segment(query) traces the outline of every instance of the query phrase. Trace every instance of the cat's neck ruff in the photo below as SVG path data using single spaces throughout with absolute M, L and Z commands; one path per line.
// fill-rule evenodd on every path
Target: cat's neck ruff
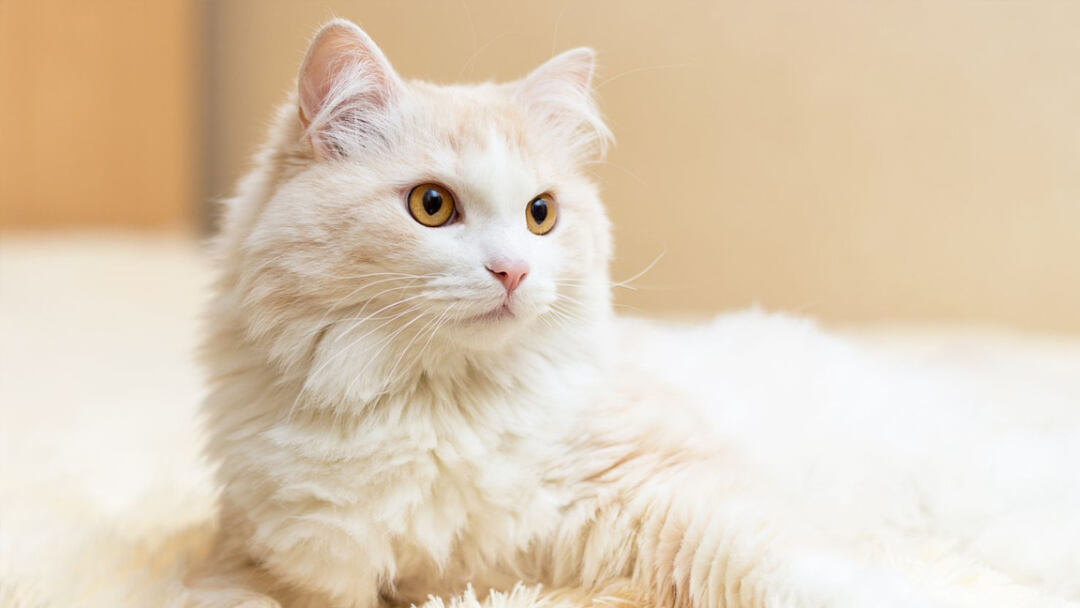
M 342 355 L 342 351 L 333 348 L 313 357 L 306 372 L 293 386 L 294 404 L 290 411 L 314 410 L 349 416 L 373 415 L 382 417 L 444 415 L 454 412 L 467 417 L 482 417 L 491 413 L 517 415 L 536 409 L 555 416 L 566 416 L 581 406 L 581 396 L 590 393 L 586 387 L 594 383 L 608 363 L 607 340 L 602 336 L 610 331 L 607 315 L 584 326 L 565 327 L 547 334 L 518 336 L 494 349 L 471 350 L 434 340 L 416 357 L 402 357 L 398 349 L 386 348 L 384 353 L 377 352 L 380 339 L 355 347 L 355 352 Z

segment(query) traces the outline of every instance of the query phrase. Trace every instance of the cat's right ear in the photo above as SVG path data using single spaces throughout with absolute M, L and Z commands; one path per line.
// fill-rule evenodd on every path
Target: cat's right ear
M 298 76 L 298 94 L 299 116 L 305 128 L 305 137 L 309 138 L 316 154 L 322 158 L 343 157 L 351 145 L 363 145 L 365 140 L 371 140 L 383 119 L 386 110 L 403 88 L 403 83 L 383 53 L 367 34 L 352 22 L 342 19 L 334 19 L 322 27 L 309 47 Z

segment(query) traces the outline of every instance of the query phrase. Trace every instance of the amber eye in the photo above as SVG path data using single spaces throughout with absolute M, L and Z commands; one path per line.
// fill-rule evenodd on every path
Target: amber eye
M 528 229 L 535 234 L 540 235 L 544 235 L 551 231 L 555 224 L 557 213 L 557 207 L 550 195 L 545 194 L 537 197 L 530 201 L 526 209 L 526 216 Z
M 438 185 L 429 183 L 416 186 L 408 194 L 408 205 L 411 215 L 420 223 L 429 227 L 436 227 L 445 224 L 454 216 L 455 208 L 455 202 L 453 196 L 444 188 Z

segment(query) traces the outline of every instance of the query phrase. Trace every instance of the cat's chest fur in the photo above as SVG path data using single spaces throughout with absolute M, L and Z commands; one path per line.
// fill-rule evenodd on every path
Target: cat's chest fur
M 465 398 L 444 392 L 420 389 L 386 398 L 350 414 L 325 412 L 291 417 L 264 431 L 262 445 L 267 452 L 259 461 L 274 488 L 268 500 L 254 509 L 252 540 L 264 559 L 281 569 L 290 569 L 294 552 L 305 553 L 303 563 L 311 563 L 313 554 L 335 556 L 334 562 L 373 575 L 382 593 L 415 602 L 441 587 L 451 590 L 470 582 L 478 585 L 497 584 L 499 567 L 509 567 L 515 556 L 554 528 L 562 508 L 573 499 L 554 476 L 564 430 L 527 397 L 510 391 L 472 392 Z M 332 568 L 295 573 L 295 578 L 339 578 Z

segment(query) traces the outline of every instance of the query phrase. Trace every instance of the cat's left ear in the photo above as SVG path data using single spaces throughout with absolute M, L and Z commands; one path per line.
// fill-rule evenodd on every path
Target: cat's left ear
M 532 118 L 541 122 L 545 130 L 554 131 L 579 153 L 581 160 L 586 162 L 603 156 L 613 137 L 605 123 L 595 101 L 592 83 L 595 70 L 595 52 L 591 49 L 583 47 L 563 52 L 547 61 L 523 79 L 516 83 L 516 97 Z

